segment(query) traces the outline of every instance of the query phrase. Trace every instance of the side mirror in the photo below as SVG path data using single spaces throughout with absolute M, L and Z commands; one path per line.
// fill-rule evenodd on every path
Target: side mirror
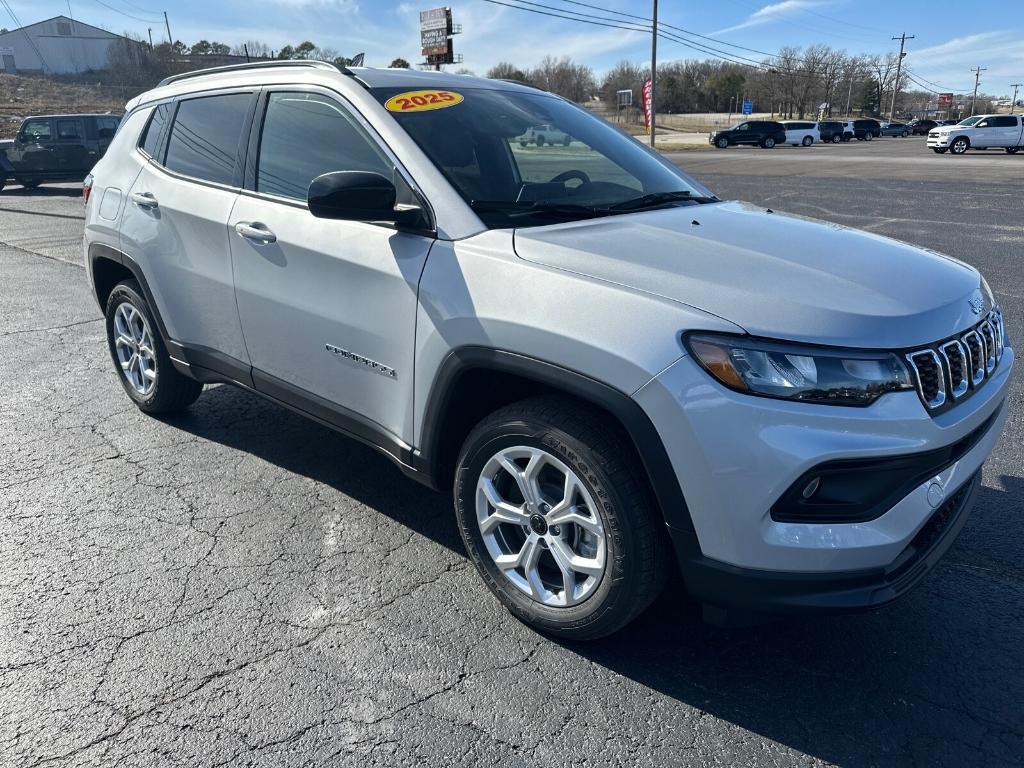
M 397 189 L 392 181 L 377 173 L 358 171 L 342 171 L 324 174 L 314 179 L 308 189 L 307 200 L 310 212 L 319 218 L 360 221 L 376 221 L 397 222 L 404 218 L 402 211 L 396 210 Z

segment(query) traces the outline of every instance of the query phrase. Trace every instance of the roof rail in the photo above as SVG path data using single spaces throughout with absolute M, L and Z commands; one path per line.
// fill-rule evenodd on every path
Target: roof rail
M 340 72 L 344 74 L 352 74 L 347 68 L 327 62 L 314 60 L 268 60 L 263 61 L 244 63 L 201 69 L 170 76 L 165 78 L 158 83 L 159 87 L 190 78 L 214 74 L 255 69 L 287 67 L 296 67 L 326 69 Z

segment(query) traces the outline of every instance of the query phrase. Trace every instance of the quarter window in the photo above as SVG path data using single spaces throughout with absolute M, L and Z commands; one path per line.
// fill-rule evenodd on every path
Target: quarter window
M 141 146 L 144 152 L 151 157 L 156 158 L 163 129 L 169 118 L 171 107 L 170 103 L 164 103 L 159 105 L 154 109 L 142 140 Z
M 310 183 L 321 174 L 340 171 L 365 171 L 379 173 L 392 180 L 394 173 L 394 165 L 350 113 L 336 101 L 320 94 L 299 92 L 277 92 L 269 95 L 261 137 L 257 169 L 256 190 L 263 193 L 305 201 Z
M 223 184 L 233 184 L 240 136 L 251 98 L 250 94 L 231 94 L 185 100 L 180 103 L 171 132 L 164 164 L 168 169 L 196 178 Z

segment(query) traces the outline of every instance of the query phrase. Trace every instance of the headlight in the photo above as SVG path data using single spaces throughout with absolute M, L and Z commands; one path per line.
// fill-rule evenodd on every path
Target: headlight
M 910 374 L 900 359 L 893 353 L 828 348 L 754 339 L 748 337 L 698 333 L 688 335 L 684 341 L 695 358 L 717 381 L 732 389 L 754 395 L 806 402 L 853 406 L 869 405 L 886 392 L 914 389 Z

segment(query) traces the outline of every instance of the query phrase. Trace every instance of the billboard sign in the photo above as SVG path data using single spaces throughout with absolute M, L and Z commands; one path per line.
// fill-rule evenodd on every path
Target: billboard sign
M 449 39 L 446 29 L 437 29 L 435 30 L 425 30 L 421 32 L 421 40 L 422 54 L 425 56 L 445 54 L 449 48 Z
M 939 93 L 937 100 L 939 110 L 940 109 L 949 109 L 952 105 L 954 93 Z
M 450 9 L 443 7 L 420 11 L 420 32 L 432 30 L 446 30 L 447 32 L 450 16 Z

